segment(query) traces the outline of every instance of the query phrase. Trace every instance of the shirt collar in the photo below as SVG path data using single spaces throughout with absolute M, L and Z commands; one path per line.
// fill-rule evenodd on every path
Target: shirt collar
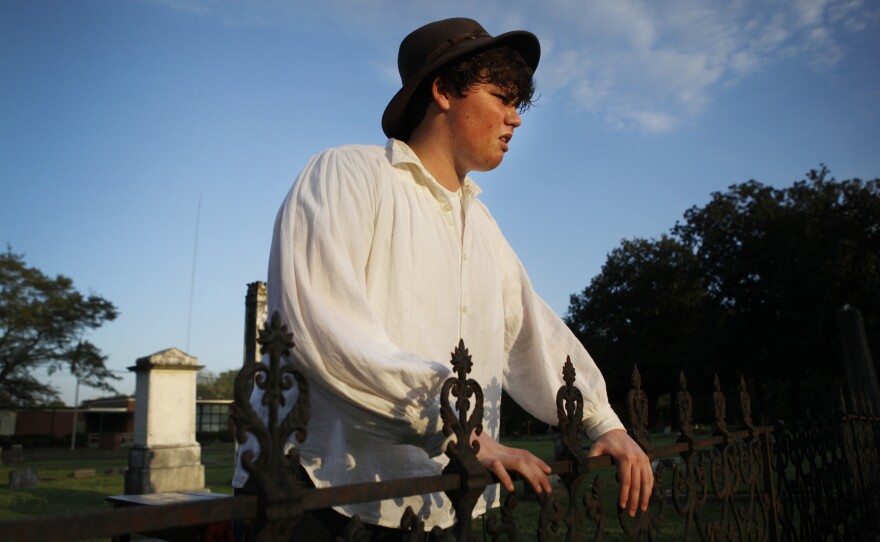
M 432 176 L 424 167 L 416 154 L 405 142 L 390 137 L 386 144 L 386 156 L 392 166 L 396 167 L 403 164 L 412 164 L 418 167 L 426 177 L 436 183 Z M 462 189 L 465 194 L 470 193 L 470 197 L 475 197 L 482 192 L 482 188 L 467 175 L 462 185 Z

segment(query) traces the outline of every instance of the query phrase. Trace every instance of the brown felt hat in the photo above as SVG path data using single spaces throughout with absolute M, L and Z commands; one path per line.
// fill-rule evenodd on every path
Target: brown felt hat
M 467 18 L 452 18 L 430 23 L 417 29 L 408 35 L 401 43 L 398 56 L 398 67 L 402 82 L 402 87 L 392 99 L 386 108 L 382 118 L 382 127 L 386 136 L 403 139 L 407 136 L 406 110 L 414 92 L 422 81 L 448 62 L 481 50 L 496 46 L 507 46 L 518 52 L 533 71 L 537 68 L 540 56 L 540 46 L 536 35 L 526 31 L 511 31 L 494 37 L 488 34 L 478 22 Z

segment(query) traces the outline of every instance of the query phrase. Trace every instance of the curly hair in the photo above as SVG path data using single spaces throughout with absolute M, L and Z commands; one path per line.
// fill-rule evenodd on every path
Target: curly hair
M 439 76 L 442 88 L 455 90 L 459 96 L 463 96 L 480 84 L 492 84 L 501 88 L 521 114 L 534 105 L 535 84 L 532 70 L 518 52 L 506 46 L 502 46 L 481 51 L 471 56 L 451 62 L 443 66 L 430 76 L 425 78 L 410 100 L 405 116 L 407 120 L 405 141 L 409 139 L 412 132 L 423 120 L 429 105 L 433 99 L 432 90 L 433 81 Z

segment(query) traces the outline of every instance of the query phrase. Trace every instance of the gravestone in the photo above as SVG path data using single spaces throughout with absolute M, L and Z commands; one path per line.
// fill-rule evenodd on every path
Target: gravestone
M 23 446 L 20 444 L 13 444 L 11 447 L 11 456 L 10 460 L 12 463 L 19 462 L 24 462 L 23 450 Z
M 872 357 L 865 332 L 863 319 L 859 310 L 850 305 L 845 305 L 838 313 L 837 317 L 844 354 L 845 366 L 849 387 L 854 397 L 864 397 L 874 403 L 880 402 L 880 389 Z
M 138 359 L 135 366 L 128 368 L 136 373 L 136 394 L 134 442 L 129 451 L 129 461 L 125 476 L 125 494 L 141 494 L 200 489 L 204 488 L 204 467 L 201 463 L 201 450 L 195 436 L 196 373 L 203 367 L 197 364 L 197 359 L 175 348 L 172 348 Z
M 21 468 L 19 469 L 12 469 L 9 473 L 9 489 L 29 489 L 37 487 L 38 482 L 35 470 L 31 468 Z

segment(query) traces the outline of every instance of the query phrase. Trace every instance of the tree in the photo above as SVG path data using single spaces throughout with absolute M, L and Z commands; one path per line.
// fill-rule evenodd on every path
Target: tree
M 713 352 L 716 362 L 762 378 L 758 393 L 776 399 L 774 407 L 834 401 L 843 373 L 836 320 L 837 311 L 849 303 L 861 310 L 870 334 L 875 337 L 880 329 L 880 181 L 835 180 L 824 165 L 786 189 L 774 189 L 753 181 L 731 187 L 727 194 L 714 193 L 711 201 L 702 208 L 694 207 L 685 213 L 686 222 L 675 227 L 673 232 L 696 251 L 711 301 L 718 309 Z
M 880 180 L 864 181 L 857 179 L 836 181 L 824 166 L 787 188 L 777 189 L 752 181 L 730 187 L 726 193 L 714 193 L 707 205 L 691 207 L 667 237 L 658 241 L 628 240 L 612 252 L 601 272 L 579 296 L 572 296 L 567 321 L 601 364 L 613 363 L 611 388 L 628 385 L 628 372 L 636 362 L 648 384 L 650 368 L 663 369 L 666 381 L 677 376 L 674 366 L 685 369 L 690 386 L 710 388 L 712 372 L 717 372 L 723 383 L 735 386 L 741 374 L 756 379 L 759 406 L 765 413 L 788 414 L 806 404 L 832 403 L 843 374 L 835 313 L 848 302 L 860 309 L 874 346 L 880 333 Z M 627 369 L 615 368 L 621 362 Z
M 114 320 L 118 313 L 112 303 L 96 295 L 85 296 L 74 289 L 72 280 L 62 275 L 50 278 L 39 270 L 27 266 L 22 257 L 7 248 L 6 253 L 0 255 L 0 404 L 27 406 L 50 402 L 58 398 L 57 390 L 34 377 L 36 369 L 45 369 L 50 374 L 62 370 L 70 370 L 83 384 L 108 391 L 115 391 L 108 381 L 120 379 L 105 366 L 106 358 L 95 345 L 82 338 L 86 331 L 99 328 L 104 322 Z
M 217 374 L 207 371 L 200 373 L 197 378 L 196 395 L 198 399 L 227 399 L 232 400 L 234 397 L 234 384 L 238 371 L 236 370 L 227 370 Z
M 590 352 L 606 379 L 611 397 L 621 398 L 626 396 L 633 367 L 638 365 L 646 392 L 656 399 L 660 394 L 669 392 L 678 376 L 682 361 L 697 356 L 701 349 L 701 327 L 704 322 L 706 289 L 699 271 L 698 260 L 689 247 L 666 235 L 657 240 L 634 239 L 624 241 L 610 253 L 600 273 L 582 293 L 571 296 L 566 322 Z

